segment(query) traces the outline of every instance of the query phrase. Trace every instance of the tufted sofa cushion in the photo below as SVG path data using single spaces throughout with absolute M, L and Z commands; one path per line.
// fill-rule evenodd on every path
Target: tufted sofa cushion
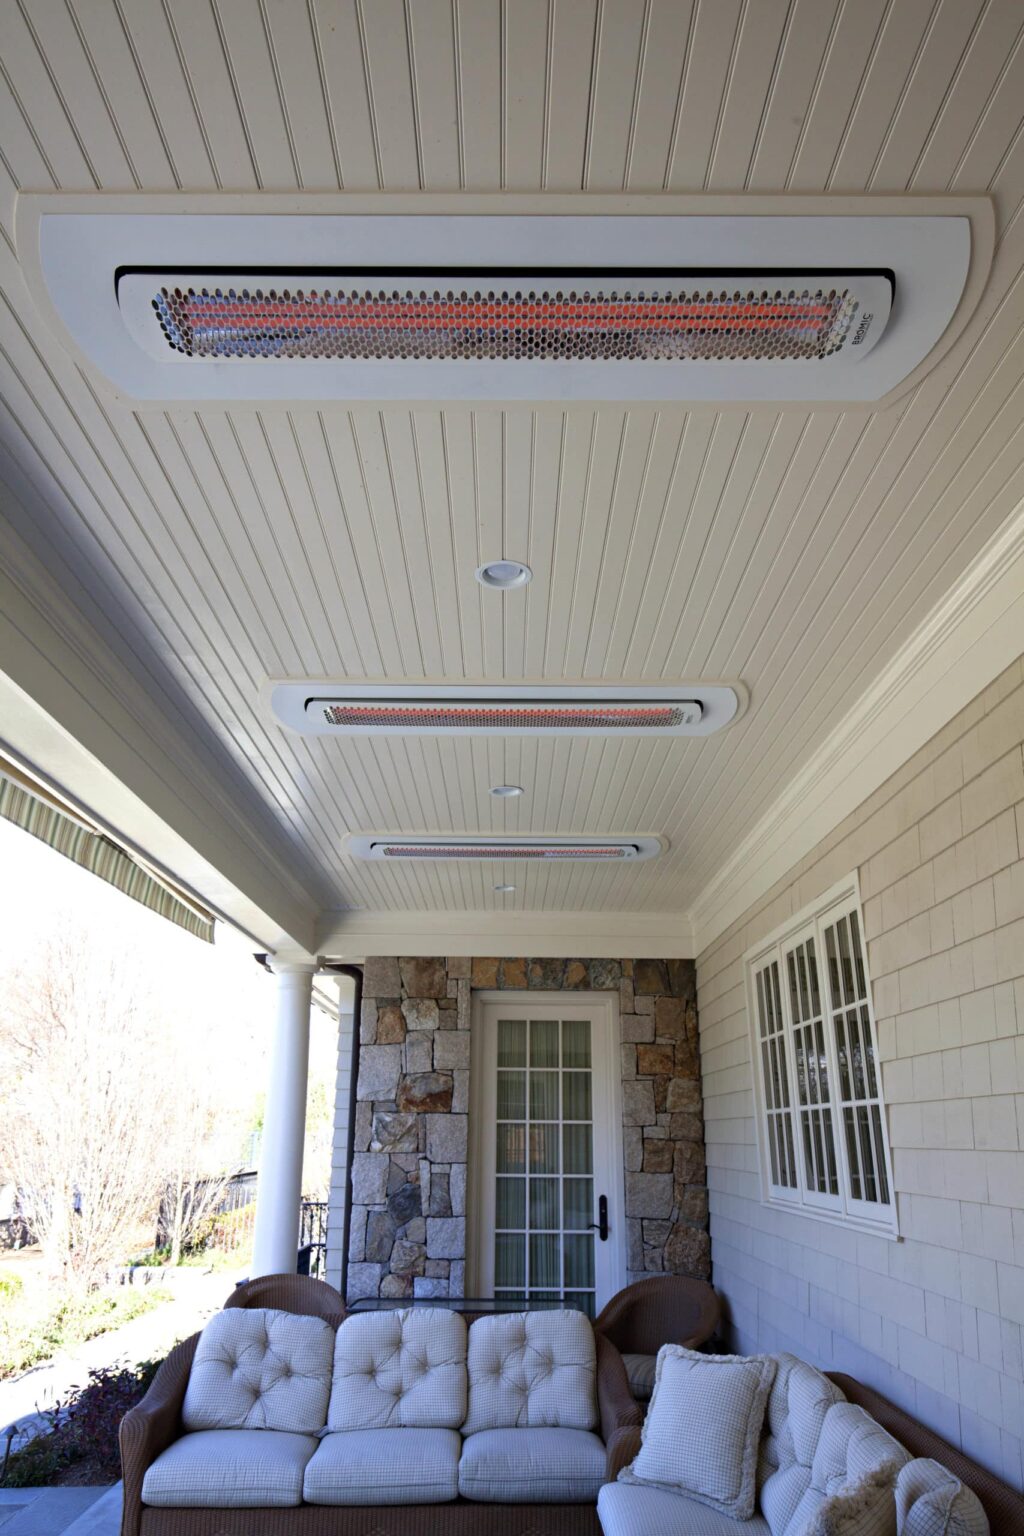
M 894 1487 L 898 1470 L 909 1458 L 907 1451 L 860 1408 L 844 1400 L 826 1407 L 809 1470 L 800 1458 L 762 1485 L 761 1508 L 775 1536 L 894 1536 L 896 1535 Z M 803 1418 L 798 1409 L 794 1444 L 798 1459 L 807 1454 L 806 1439 L 819 1405 L 814 1403 L 811 1417 Z
M 759 1480 L 759 1507 L 769 1523 L 773 1536 L 795 1536 L 800 1526 L 792 1524 L 794 1514 L 811 1485 L 812 1466 L 825 1415 L 833 1404 L 844 1400 L 841 1390 L 820 1372 L 791 1354 L 783 1353 L 777 1357 L 777 1369 L 769 1399 L 760 1451 Z
M 531 1313 L 520 1313 L 477 1319 L 469 1329 L 468 1350 L 469 1404 L 463 1431 L 465 1436 L 491 1429 L 553 1426 L 591 1431 L 598 1422 L 596 1383 L 596 1351 L 592 1325 L 582 1313 L 567 1310 Z
M 205 1327 L 197 1345 L 181 1413 L 184 1429 L 194 1431 L 219 1429 L 276 1430 L 309 1435 L 323 1430 L 331 1382 L 334 1330 L 326 1320 L 269 1309 L 229 1309 L 215 1315 Z
M 334 1353 L 334 1373 L 326 1426 L 331 1432 L 386 1428 L 456 1429 L 462 1425 L 467 1407 L 467 1332 L 464 1318 L 453 1311 L 404 1309 L 395 1311 L 352 1315 L 339 1326 Z

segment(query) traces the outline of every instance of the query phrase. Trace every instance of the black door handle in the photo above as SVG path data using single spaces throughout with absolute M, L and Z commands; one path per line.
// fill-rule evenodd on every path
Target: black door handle
M 598 1212 L 599 1218 L 598 1222 L 589 1224 L 589 1229 L 597 1230 L 601 1241 L 607 1241 L 609 1235 L 608 1216 L 608 1204 L 606 1195 L 600 1195 L 598 1202 Z

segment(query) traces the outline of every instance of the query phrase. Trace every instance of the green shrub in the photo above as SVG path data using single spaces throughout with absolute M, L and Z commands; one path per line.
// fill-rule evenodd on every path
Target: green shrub
M 19 1297 L 23 1291 L 24 1285 L 23 1277 L 19 1274 L 12 1272 L 7 1273 L 0 1273 L 0 1301 L 12 1301 Z

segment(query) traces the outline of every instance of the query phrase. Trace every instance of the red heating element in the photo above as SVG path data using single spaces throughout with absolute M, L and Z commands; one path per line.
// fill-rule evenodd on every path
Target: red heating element
M 524 846 L 479 844 L 466 846 L 413 844 L 403 845 L 388 844 L 381 849 L 386 858 L 541 860 L 620 859 L 631 856 L 626 848 L 619 846 L 602 847 L 580 846 Z
M 682 706 L 634 704 L 602 705 L 538 705 L 511 703 L 455 703 L 440 702 L 429 705 L 415 705 L 376 703 L 365 705 L 354 703 L 332 704 L 323 707 L 326 723 L 340 727 L 357 727 L 437 730 L 450 729 L 482 730 L 493 729 L 506 731 L 548 729 L 582 730 L 635 729 L 639 728 L 668 729 L 686 723 L 687 714 Z
M 529 291 L 453 290 L 329 290 L 160 288 L 151 302 L 168 344 L 176 352 L 193 357 L 250 359 L 401 360 L 669 361 L 690 360 L 820 360 L 843 348 L 860 305 L 848 289 L 703 287 L 675 282 L 629 289 Z

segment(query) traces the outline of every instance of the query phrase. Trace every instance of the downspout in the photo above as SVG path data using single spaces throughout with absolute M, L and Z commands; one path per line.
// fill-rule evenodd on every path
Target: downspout
M 324 965 L 324 970 L 348 976 L 354 980 L 353 1018 L 350 1078 L 349 1111 L 347 1133 L 346 1173 L 342 1245 L 341 1274 L 339 1289 L 343 1298 L 347 1297 L 347 1278 L 349 1259 L 352 1195 L 352 1167 L 354 1152 L 361 1028 L 361 1011 L 363 980 L 363 967 L 338 963 Z

